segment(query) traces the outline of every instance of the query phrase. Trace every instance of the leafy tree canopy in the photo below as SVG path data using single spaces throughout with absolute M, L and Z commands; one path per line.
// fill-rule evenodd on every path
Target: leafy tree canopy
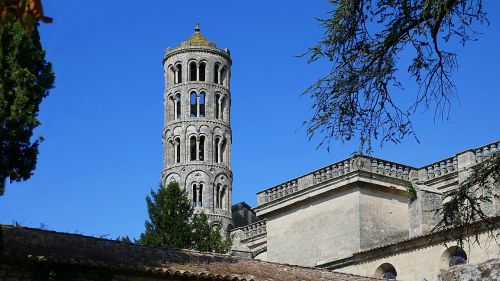
M 5 14 L 5 20 L 0 27 L 0 195 L 4 193 L 5 183 L 8 178 L 10 182 L 26 180 L 31 176 L 36 164 L 39 143 L 43 139 L 40 137 L 33 139 L 33 130 L 40 125 L 38 118 L 39 106 L 41 102 L 48 94 L 49 89 L 53 87 L 55 79 L 51 64 L 45 60 L 45 53 L 41 47 L 37 24 L 32 25 L 32 29 L 26 30 L 13 14 Z

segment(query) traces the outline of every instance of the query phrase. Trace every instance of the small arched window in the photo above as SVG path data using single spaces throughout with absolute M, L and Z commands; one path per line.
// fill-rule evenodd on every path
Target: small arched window
M 203 205 L 203 183 L 200 183 L 198 193 L 198 207 L 202 207 Z
M 222 99 L 220 103 L 220 113 L 219 115 L 221 116 L 219 116 L 222 121 L 224 118 L 225 103 L 226 103 L 225 99 Z
M 448 261 L 448 266 L 450 267 L 467 263 L 467 255 L 463 249 L 457 247 L 457 249 L 453 252 L 452 253 Z
M 206 64 L 205 62 L 201 62 L 199 66 L 199 81 L 205 81 L 206 71 Z
M 215 119 L 219 119 L 220 117 L 221 98 L 220 94 L 216 94 L 215 97 L 215 102 L 214 106 L 215 110 Z
M 176 119 L 181 119 L 181 95 L 179 94 L 177 94 L 176 101 L 176 109 L 175 107 L 176 113 Z
M 199 101 L 199 117 L 205 117 L 205 99 L 206 95 L 205 92 L 201 92 L 200 94 Z
M 196 62 L 192 61 L 189 65 L 190 75 L 189 80 L 192 81 L 197 81 L 197 66 Z
M 216 186 L 215 199 L 215 206 L 216 208 L 220 208 L 220 198 L 221 184 L 217 184 Z
M 197 205 L 197 198 L 198 200 L 197 191 L 197 186 L 198 185 L 194 184 L 192 186 L 192 193 L 193 197 L 192 198 L 193 202 L 193 206 L 196 207 Z
M 174 66 L 171 65 L 167 68 L 169 69 L 168 82 L 169 85 L 174 84 L 176 84 L 176 79 L 177 79 L 176 75 L 176 71 L 174 67 Z
M 180 138 L 175 138 L 174 143 L 174 147 L 175 147 L 174 151 L 175 155 L 175 159 L 176 163 L 180 163 Z
M 220 79 L 219 84 L 226 86 L 227 82 L 226 80 L 227 78 L 227 68 L 224 66 L 220 72 Z
M 175 98 L 172 96 L 170 96 L 169 101 L 168 119 L 170 120 L 174 120 L 177 119 L 176 116 L 176 107 L 177 103 Z
M 219 63 L 215 63 L 214 66 L 214 73 L 213 71 L 214 80 L 213 82 L 218 84 L 220 79 L 219 78 L 220 73 L 219 72 L 220 68 L 220 64 Z
M 226 158 L 224 158 L 226 154 L 226 142 L 224 141 L 223 140 L 220 146 L 220 156 L 219 163 L 223 163 L 225 162 L 224 159 Z
M 196 159 L 196 138 L 195 136 L 191 136 L 190 139 L 190 159 L 191 161 L 195 161 Z
M 226 206 L 225 205 L 226 190 L 226 186 L 223 186 L 222 190 L 221 188 L 220 201 L 220 207 L 221 209 L 225 209 Z
M 198 148 L 199 153 L 198 158 L 200 161 L 204 161 L 205 147 L 205 136 L 200 136 L 199 141 L 199 150 Z
M 192 117 L 196 117 L 197 115 L 197 96 L 196 92 L 191 92 L 190 97 L 190 116 Z
M 177 73 L 176 80 L 176 84 L 178 83 L 182 83 L 182 66 L 181 64 L 177 64 L 176 67 L 176 75 Z
M 220 149 L 220 138 L 216 138 L 215 140 L 214 147 L 214 161 L 215 163 L 219 163 Z
M 388 263 L 384 263 L 378 267 L 375 273 L 375 277 L 387 280 L 396 280 L 397 276 L 397 272 L 395 268 L 392 264 Z

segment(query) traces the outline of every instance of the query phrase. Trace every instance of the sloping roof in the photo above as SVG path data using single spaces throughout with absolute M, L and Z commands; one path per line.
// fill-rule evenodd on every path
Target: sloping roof
M 8 225 L 0 225 L 2 237 L 1 244 L 3 248 L 0 254 L 0 261 L 16 263 L 18 262 L 47 263 L 62 265 L 66 264 L 75 266 L 103 268 L 116 272 L 130 272 L 158 276 L 186 279 L 197 278 L 201 280 L 281 280 L 285 281 L 302 280 L 315 280 L 319 281 L 328 280 L 348 281 L 357 280 L 375 280 L 371 278 L 334 272 L 321 269 L 287 265 L 234 257 L 227 255 L 204 253 L 188 250 L 182 250 L 152 247 L 76 234 L 72 234 Z

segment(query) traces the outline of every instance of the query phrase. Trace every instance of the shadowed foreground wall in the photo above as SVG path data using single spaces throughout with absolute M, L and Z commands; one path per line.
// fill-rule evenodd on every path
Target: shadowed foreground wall
M 5 225 L 0 225 L 0 230 L 2 234 L 0 242 L 0 281 L 36 281 L 40 280 L 69 281 L 130 281 L 155 280 L 160 281 L 183 280 L 224 280 L 239 281 L 248 280 L 319 281 L 333 280 L 338 281 L 356 281 L 375 280 L 370 278 L 334 272 L 322 269 L 293 266 L 232 257 L 228 255 L 205 253 L 187 250 L 178 250 L 163 248 L 157 248 L 134 244 L 73 234 L 61 233 L 43 230 Z

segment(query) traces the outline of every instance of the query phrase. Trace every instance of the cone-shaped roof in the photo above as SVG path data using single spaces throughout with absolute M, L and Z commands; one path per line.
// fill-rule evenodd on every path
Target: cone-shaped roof
M 180 45 L 202 46 L 212 46 L 216 45 L 214 43 L 209 41 L 207 38 L 202 35 L 200 31 L 201 31 L 199 23 L 197 21 L 195 29 L 195 33 Z

